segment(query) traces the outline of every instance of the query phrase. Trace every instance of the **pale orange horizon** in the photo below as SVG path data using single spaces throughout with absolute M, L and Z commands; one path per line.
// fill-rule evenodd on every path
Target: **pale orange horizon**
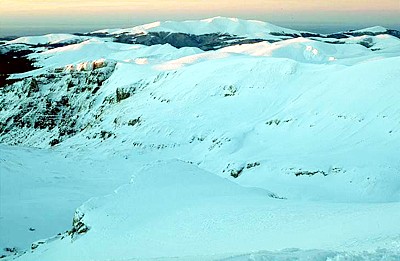
M 22 28 L 27 31 L 47 27 L 64 29 L 68 27 L 75 28 L 103 28 L 132 26 L 144 23 L 161 20 L 180 20 L 197 19 L 218 16 L 237 17 L 247 19 L 257 19 L 282 25 L 301 24 L 340 24 L 375 25 L 395 25 L 400 26 L 400 0 L 385 0 L 377 1 L 367 0 L 363 1 L 355 0 L 320 1 L 312 0 L 305 0 L 301 1 L 251 0 L 242 1 L 232 0 L 189 0 L 185 1 L 169 0 L 128 0 L 120 1 L 98 0 L 0 0 L 0 27 L 2 31 L 7 29 L 12 32 L 12 28 Z

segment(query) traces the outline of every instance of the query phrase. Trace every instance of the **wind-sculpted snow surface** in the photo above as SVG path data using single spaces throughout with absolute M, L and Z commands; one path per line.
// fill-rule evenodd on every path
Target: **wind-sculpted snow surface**
M 341 252 L 314 250 L 287 249 L 286 249 L 282 251 L 272 252 L 259 252 L 231 257 L 214 259 L 214 260 L 225 261 L 266 261 L 264 260 L 273 261 L 287 261 L 291 260 L 302 261 L 347 261 L 351 260 L 364 261 L 375 261 L 380 260 L 391 261 L 395 261 L 399 259 L 399 255 L 395 253 L 384 250 L 380 250 L 372 252 L 363 252 L 359 253 L 349 252 Z
M 22 260 L 142 260 L 148 258 L 191 258 L 195 260 L 240 258 L 282 260 L 310 255 L 316 260 L 356 260 L 397 259 L 400 245 L 400 173 L 399 149 L 400 145 L 400 41 L 395 31 L 379 27 L 328 35 L 299 32 L 260 22 L 217 17 L 200 21 L 155 23 L 129 29 L 103 30 L 74 39 L 67 35 L 19 39 L 1 46 L 2 54 L 14 50 L 29 50 L 27 57 L 37 69 L 12 73 L 0 91 L 0 141 L 4 144 L 42 148 L 59 161 L 60 168 L 39 161 L 35 170 L 48 168 L 34 193 L 35 202 L 40 202 L 39 187 L 46 187 L 53 171 L 58 173 L 71 164 L 70 157 L 81 160 L 78 171 L 65 174 L 67 180 L 81 180 L 80 175 L 91 177 L 88 184 L 104 178 L 113 185 L 92 190 L 83 185 L 85 193 L 56 213 L 65 213 L 89 200 L 80 207 L 73 218 L 73 226 L 63 218 L 47 215 L 44 207 L 11 225 L 9 220 L 19 213 L 5 210 L 0 223 L 10 231 L 20 226 L 30 227 L 29 221 L 48 216 L 51 225 L 42 233 L 34 232 L 28 237 L 32 242 L 47 237 L 21 256 Z M 157 34 L 157 42 L 164 32 L 192 35 L 190 39 L 213 39 L 213 49 L 192 47 L 206 44 L 186 45 L 187 36 L 173 39 L 180 44 L 128 43 L 115 42 L 114 37 L 143 35 L 150 39 Z M 15 148 L 10 157 L 0 161 L 2 174 L 8 173 L 1 186 L 15 186 L 12 161 L 30 154 Z M 76 195 L 82 187 L 56 181 L 52 193 L 58 189 L 68 195 Z M 10 191 L 1 196 L 12 205 L 31 208 L 30 202 L 18 198 Z M 8 236 L 6 248 L 28 248 L 27 241 L 18 242 L 18 236 Z M 50 207 L 61 200 L 55 197 L 42 205 Z M 18 173 L 31 173 L 23 162 Z M 277 251 L 286 248 L 299 248 L 298 252 Z M 69 231 L 52 238 L 60 229 Z M 210 34 L 225 35 L 223 40 Z M 25 193 L 23 185 L 17 193 Z M 103 165 L 95 165 L 100 158 Z M 42 45 L 31 46 L 36 41 Z
M 371 249 L 381 246 L 389 247 L 399 239 L 400 228 L 392 227 L 400 218 L 399 203 L 377 204 L 329 204 L 289 201 L 271 197 L 271 192 L 253 188 L 245 188 L 184 162 L 168 161 L 154 164 L 141 170 L 132 179 L 131 184 L 120 187 L 114 194 L 101 198 L 91 199 L 77 210 L 76 218 L 85 229 L 80 232 L 61 235 L 36 248 L 32 255 L 22 256 L 20 260 L 123 260 L 127 257 L 145 258 L 199 256 L 207 254 L 220 255 L 228 253 L 241 253 L 265 248 L 274 249 L 281 249 L 287 246 L 303 248 L 332 249 L 356 249 L 360 247 Z M 382 215 L 382 213 L 391 213 L 391 215 Z
M 107 161 L 99 158 L 85 158 L 75 153 L 63 153 L 32 148 L 23 148 L 0 145 L 0 195 L 1 199 L 0 210 L 1 215 L 0 224 L 0 239 L 1 251 L 6 252 L 4 248 L 14 249 L 20 251 L 31 246 L 32 242 L 69 230 L 71 225 L 71 218 L 75 210 L 81 203 L 94 196 L 101 196 L 109 193 L 119 186 L 128 182 L 133 168 L 141 165 L 136 163 L 129 163 L 123 158 L 113 158 L 109 156 Z

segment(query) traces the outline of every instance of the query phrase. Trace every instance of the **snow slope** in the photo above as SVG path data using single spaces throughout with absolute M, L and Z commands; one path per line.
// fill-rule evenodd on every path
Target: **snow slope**
M 372 27 L 365 28 L 363 29 L 353 31 L 355 32 L 359 32 L 363 33 L 364 32 L 381 33 L 385 33 L 387 30 L 387 28 L 380 26 L 374 26 Z
M 69 42 L 74 41 L 79 41 L 85 39 L 85 38 L 70 34 L 46 34 L 48 35 L 38 36 L 31 36 L 21 37 L 11 41 L 8 41 L 7 44 L 20 44 L 35 45 L 39 45 L 56 44 Z
M 229 253 L 240 253 L 248 251 L 256 251 L 267 247 L 272 250 L 290 247 L 347 250 L 362 247 L 372 250 L 379 246 L 389 247 L 399 239 L 400 228 L 393 229 L 393 224 L 400 219 L 399 203 L 385 204 L 362 204 L 358 205 L 306 203 L 299 204 L 295 201 L 280 200 L 269 197 L 269 192 L 258 189 L 244 188 L 184 162 L 171 161 L 158 163 L 141 170 L 132 180 L 131 184 L 121 187 L 113 194 L 106 197 L 90 200 L 77 210 L 76 216 L 89 228 L 89 232 L 83 236 L 77 235 L 73 237 L 57 238 L 47 245 L 40 246 L 29 256 L 23 257 L 19 260 L 123 260 L 127 257 L 134 257 L 138 259 L 185 256 L 219 255 Z M 382 216 L 381 212 L 393 214 Z
M 112 42 L 108 39 L 90 37 L 86 41 L 29 54 L 43 68 L 21 74 L 13 74 L 11 78 L 22 80 L 1 89 L 0 141 L 5 144 L 39 147 L 43 150 L 1 147 L 2 211 L 0 222 L 2 247 L 28 248 L 31 241 L 41 240 L 23 255 L 15 257 L 21 260 L 170 260 L 175 257 L 181 260 L 258 260 L 275 258 L 281 260 L 398 260 L 400 244 L 400 205 L 400 161 L 398 155 L 400 144 L 400 39 L 386 34 L 335 39 L 341 43 L 331 43 L 312 37 L 299 37 L 271 43 L 265 42 L 230 46 L 214 51 L 205 51 L 192 47 L 176 48 L 167 44 L 150 46 Z M 199 21 L 155 23 L 123 31 L 130 33 L 155 30 L 198 34 L 219 32 L 257 37 L 281 30 L 265 23 L 224 18 L 215 18 Z M 73 224 L 71 229 L 72 211 L 77 208 Z M 121 31 L 103 30 L 120 35 Z M 51 237 L 65 230 L 70 232 Z
M 1 215 L 0 226 L 0 246 L 5 247 L 17 247 L 18 249 L 30 247 L 31 243 L 39 239 L 47 237 L 56 233 L 64 233 L 69 227 L 71 223 L 71 218 L 77 206 L 92 197 L 104 195 L 123 184 L 129 182 L 131 173 L 128 169 L 126 160 L 122 158 L 112 160 L 113 164 L 108 161 L 97 159 L 91 159 L 81 162 L 75 155 L 31 148 L 19 148 L 0 145 L 0 194 L 1 198 L 0 211 Z M 128 166 L 132 168 L 136 165 L 132 163 Z
M 122 62 L 135 62 L 136 59 L 141 58 L 145 58 L 149 60 L 161 61 L 178 58 L 189 55 L 198 53 L 203 51 L 196 48 L 184 48 L 178 49 L 169 45 L 160 45 L 150 46 L 132 45 L 105 41 L 101 39 L 91 39 L 84 42 L 50 50 L 37 54 L 32 54 L 30 57 L 34 59 L 38 59 L 37 65 L 45 67 L 63 67 L 70 64 L 105 58 Z M 85 56 L 81 56 L 84 52 Z

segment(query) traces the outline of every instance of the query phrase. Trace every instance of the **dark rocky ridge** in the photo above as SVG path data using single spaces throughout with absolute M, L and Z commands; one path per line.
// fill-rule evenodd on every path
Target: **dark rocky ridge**
M 121 33 L 123 34 L 94 33 L 76 34 L 80 36 L 91 36 L 103 38 L 109 38 L 116 42 L 131 44 L 140 44 L 150 46 L 160 44 L 169 44 L 177 48 L 188 47 L 196 47 L 205 51 L 214 50 L 235 45 L 256 43 L 265 41 L 272 43 L 278 41 L 274 39 L 245 38 L 244 37 L 222 33 L 214 33 L 197 35 L 193 34 L 167 32 L 161 31 L 159 32 L 152 32 L 137 34 Z M 272 32 L 271 35 L 279 37 L 283 40 L 288 39 L 301 37 L 308 38 L 310 37 L 317 38 L 316 40 L 324 41 L 325 38 L 328 43 L 339 44 L 343 42 L 329 41 L 329 39 L 345 39 L 354 36 L 361 36 L 363 35 L 374 36 L 382 34 L 388 34 L 400 39 L 400 32 L 396 30 L 387 29 L 386 32 L 377 33 L 373 32 L 360 32 L 350 31 L 324 35 L 323 34 L 304 32 L 294 33 Z
M 160 32 L 150 32 L 146 34 L 129 34 L 125 33 L 116 35 L 103 33 L 76 34 L 80 36 L 91 36 L 103 38 L 112 38 L 116 42 L 130 44 L 139 44 L 149 46 L 160 44 L 169 44 L 177 48 L 188 47 L 196 47 L 205 51 L 214 50 L 229 46 L 241 44 L 248 44 L 266 41 L 271 42 L 275 42 L 275 40 L 255 39 L 250 39 L 243 37 L 226 34 L 221 33 L 221 34 L 212 33 L 199 35 L 182 33 Z
M 36 69 L 32 61 L 26 56 L 34 51 L 27 49 L 18 50 L 2 48 L 0 45 L 0 88 L 6 85 L 12 84 L 16 80 L 7 80 L 10 74 L 27 72 Z
M 366 35 L 371 36 L 375 36 L 383 34 L 387 34 L 398 38 L 400 39 L 400 31 L 389 29 L 388 29 L 384 32 L 370 32 L 366 31 L 362 32 L 356 32 L 351 30 L 351 31 L 346 32 L 342 33 L 349 36 L 354 36 L 354 37 Z

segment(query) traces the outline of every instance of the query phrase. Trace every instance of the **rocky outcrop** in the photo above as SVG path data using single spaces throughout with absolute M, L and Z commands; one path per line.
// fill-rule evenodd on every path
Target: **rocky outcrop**
M 84 234 L 88 232 L 90 228 L 85 224 L 84 219 L 85 214 L 78 209 L 75 212 L 73 219 L 72 229 L 67 233 L 73 238 L 74 236 Z
M 49 146 L 53 146 L 74 135 L 88 126 L 99 120 L 95 113 L 90 116 L 87 115 L 90 110 L 94 109 L 95 100 L 97 99 L 98 93 L 104 82 L 110 77 L 114 70 L 115 62 L 99 61 L 92 61 L 69 66 L 65 68 L 57 68 L 50 72 L 33 77 L 29 77 L 13 84 L 0 89 L 0 104 L 2 104 L 0 111 L 0 141 L 9 144 L 17 144 L 24 143 L 30 138 L 35 144 L 41 140 Z

